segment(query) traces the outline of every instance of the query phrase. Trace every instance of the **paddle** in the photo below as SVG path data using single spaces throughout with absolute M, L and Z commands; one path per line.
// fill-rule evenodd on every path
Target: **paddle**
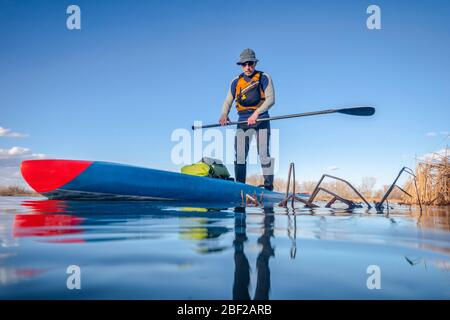
M 336 113 L 340 113 L 348 115 L 359 116 L 370 116 L 375 113 L 375 109 L 372 107 L 350 107 L 352 108 L 335 109 L 331 109 L 319 111 L 302 113 L 286 115 L 270 117 L 269 118 L 257 119 L 257 122 L 285 119 L 289 118 L 304 117 L 308 116 L 325 114 Z M 220 127 L 220 124 L 211 124 L 207 125 L 197 126 L 192 126 L 192 130 L 203 128 L 207 128 Z M 228 122 L 224 125 L 226 126 L 240 124 L 246 124 L 248 121 L 240 121 L 235 122 Z

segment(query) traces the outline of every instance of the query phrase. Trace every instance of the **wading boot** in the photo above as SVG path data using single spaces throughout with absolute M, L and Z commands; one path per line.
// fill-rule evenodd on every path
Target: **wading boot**
M 236 182 L 246 183 L 246 164 L 237 164 L 236 161 L 234 165 L 235 173 L 235 178 Z
M 262 164 L 262 168 L 264 180 L 264 188 L 267 190 L 273 191 L 274 187 L 273 185 L 274 179 L 274 158 L 270 158 L 270 162 L 267 164 Z

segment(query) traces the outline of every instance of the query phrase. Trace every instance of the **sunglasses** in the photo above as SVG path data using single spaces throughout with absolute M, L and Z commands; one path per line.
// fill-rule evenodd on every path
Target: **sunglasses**
M 256 63 L 252 61 L 248 61 L 250 62 L 241 63 L 242 68 L 243 67 L 248 66 L 252 66 Z

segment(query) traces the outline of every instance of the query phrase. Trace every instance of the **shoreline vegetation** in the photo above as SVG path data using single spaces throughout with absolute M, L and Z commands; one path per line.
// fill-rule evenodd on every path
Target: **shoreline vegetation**
M 39 196 L 41 195 L 33 191 L 20 186 L 14 185 L 10 186 L 0 186 L 0 196 Z
M 427 206 L 446 206 L 450 205 L 450 150 L 447 146 L 443 155 L 435 153 L 430 157 L 418 161 L 415 170 L 417 189 L 420 196 L 421 204 Z M 408 205 L 419 204 L 415 184 L 412 176 L 400 187 L 410 194 L 408 195 L 398 188 L 393 189 L 388 199 L 391 202 L 395 202 Z M 385 184 L 381 190 L 375 190 L 376 178 L 370 177 L 364 177 L 359 185 L 355 185 L 355 188 L 370 202 L 380 201 L 390 186 Z M 358 202 L 362 201 L 351 188 L 341 181 L 332 180 L 329 182 L 322 182 L 322 187 L 335 193 L 344 198 Z M 0 196 L 41 196 L 32 190 L 19 186 L 0 186 Z M 308 193 L 312 193 L 318 181 L 305 181 L 300 183 L 296 181 L 295 188 L 296 192 Z M 281 178 L 275 178 L 274 185 L 276 191 L 285 192 L 287 183 L 285 179 Z M 263 183 L 263 178 L 259 175 L 247 176 L 247 183 L 253 185 L 259 185 Z M 331 199 L 331 196 L 320 191 L 315 200 L 322 200 L 327 201 Z
M 444 154 L 433 153 L 431 157 L 420 161 L 417 165 L 415 171 L 417 182 L 417 187 L 420 198 L 422 204 L 427 205 L 445 206 L 450 204 L 450 149 L 446 147 Z M 411 204 L 419 204 L 416 189 L 412 178 L 407 181 L 404 188 L 412 197 L 407 199 Z

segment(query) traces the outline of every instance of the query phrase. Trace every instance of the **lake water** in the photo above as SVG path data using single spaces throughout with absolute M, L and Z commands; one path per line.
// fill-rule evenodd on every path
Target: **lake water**
M 299 207 L 294 210 L 279 208 L 228 208 L 222 205 L 206 208 L 200 205 L 151 202 L 97 202 L 51 201 L 40 198 L 0 197 L 0 299 L 351 299 L 450 299 L 450 208 L 427 208 L 421 213 L 417 210 L 398 206 L 383 214 L 365 210 L 323 209 L 313 210 Z M 68 289 L 80 284 L 80 289 Z

